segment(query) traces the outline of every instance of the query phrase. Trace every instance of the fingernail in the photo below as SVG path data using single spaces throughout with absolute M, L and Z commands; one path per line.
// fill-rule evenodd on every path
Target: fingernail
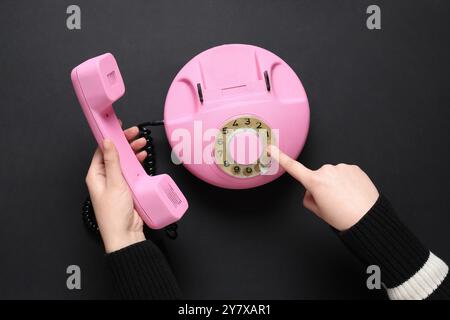
M 277 152 L 278 148 L 277 147 L 273 145 L 268 145 L 270 146 L 267 146 L 266 150 L 269 154 L 270 155 L 271 155 Z
M 110 139 L 106 138 L 106 140 L 105 138 L 103 142 L 103 146 L 106 150 L 107 149 L 111 146 L 111 142 L 112 143 Z

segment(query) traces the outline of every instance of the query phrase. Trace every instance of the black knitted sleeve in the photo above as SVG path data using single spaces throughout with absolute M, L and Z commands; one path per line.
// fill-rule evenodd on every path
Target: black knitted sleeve
M 114 283 L 120 296 L 124 299 L 142 299 L 161 300 L 178 299 L 182 296 L 175 278 L 163 254 L 153 242 L 147 240 L 132 245 L 106 255 L 107 265 L 111 272 Z
M 370 265 L 377 265 L 381 271 L 381 278 L 390 299 L 450 299 L 450 295 L 447 264 L 427 249 L 418 239 L 399 219 L 387 199 L 382 194 L 369 212 L 356 224 L 348 230 L 343 232 L 337 232 L 344 243 L 366 267 Z

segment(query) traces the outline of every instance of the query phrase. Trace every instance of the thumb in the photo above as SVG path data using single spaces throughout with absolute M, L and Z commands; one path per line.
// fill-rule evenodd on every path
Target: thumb
M 320 211 L 316 202 L 313 196 L 310 191 L 306 190 L 304 197 L 303 202 L 304 207 L 316 214 L 318 216 L 320 216 Z
M 105 139 L 103 143 L 103 156 L 105 167 L 106 181 L 107 185 L 110 184 L 119 184 L 123 182 L 123 178 L 121 170 L 119 156 L 117 151 L 114 145 L 111 140 Z

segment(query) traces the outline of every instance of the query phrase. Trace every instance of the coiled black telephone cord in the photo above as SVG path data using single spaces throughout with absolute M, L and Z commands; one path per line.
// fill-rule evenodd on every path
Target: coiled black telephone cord
M 162 120 L 160 121 L 155 121 L 142 123 L 138 125 L 139 131 L 138 138 L 144 137 L 146 140 L 146 145 L 142 150 L 146 151 L 147 155 L 142 164 L 144 169 L 148 175 L 155 175 L 156 171 L 156 167 L 154 153 L 154 147 L 153 140 L 151 136 L 151 130 L 147 127 L 152 126 L 159 126 L 165 124 Z M 99 228 L 96 220 L 94 211 L 90 197 L 88 196 L 84 202 L 82 208 L 82 214 L 83 220 L 87 228 L 96 233 L 99 233 Z M 166 234 L 169 238 L 174 239 L 177 237 L 177 224 L 175 223 L 166 227 L 164 230 Z

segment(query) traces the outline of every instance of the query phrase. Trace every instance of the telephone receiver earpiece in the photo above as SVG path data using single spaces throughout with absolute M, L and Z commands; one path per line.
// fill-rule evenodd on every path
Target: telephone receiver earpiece
M 187 200 L 170 176 L 166 174 L 151 176 L 147 174 L 137 159 L 126 138 L 112 106 L 114 102 L 121 98 L 125 92 L 125 87 L 121 74 L 114 56 L 108 52 L 84 62 L 72 70 L 71 77 L 74 88 L 80 104 L 90 127 L 99 146 L 103 149 L 103 141 L 107 138 L 113 142 L 119 154 L 122 173 L 133 195 L 134 205 L 136 210 L 146 224 L 153 229 L 163 228 L 179 220 L 188 208 Z

